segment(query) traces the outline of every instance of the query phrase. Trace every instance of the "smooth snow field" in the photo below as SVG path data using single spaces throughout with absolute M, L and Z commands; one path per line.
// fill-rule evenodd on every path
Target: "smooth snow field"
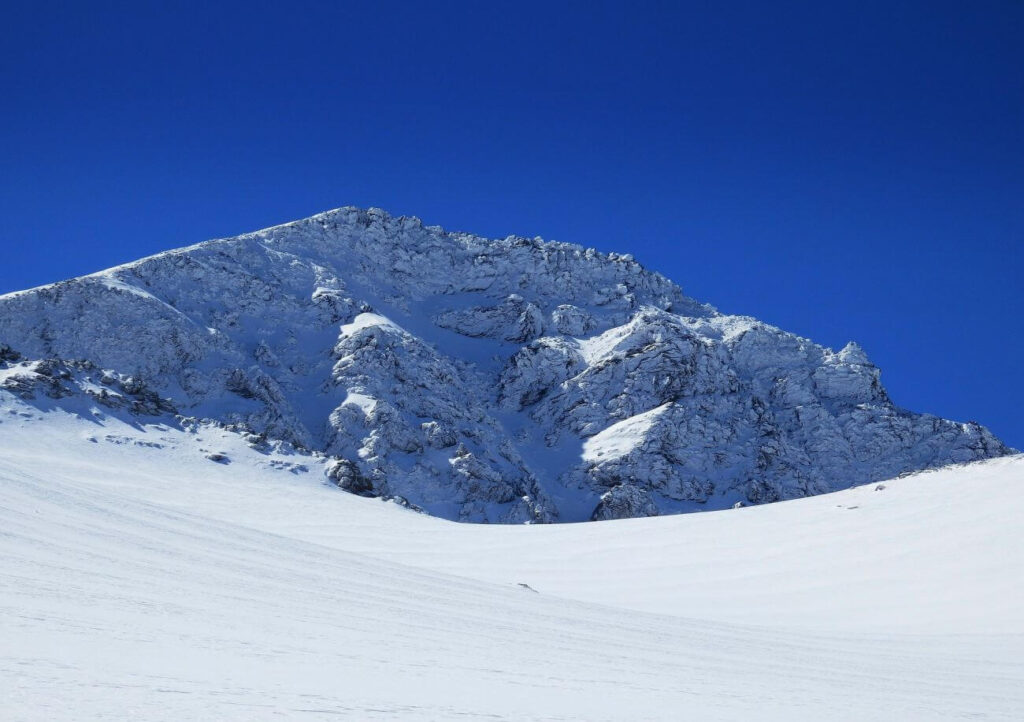
M 235 435 L 210 426 L 191 431 L 74 416 L 10 402 L 0 412 L 0 720 L 500 719 L 511 720 L 792 720 L 1023 719 L 1024 703 L 1024 523 L 1020 503 L 1024 458 L 1017 456 L 916 475 L 828 495 L 758 507 L 671 517 L 546 526 L 462 525 L 415 513 L 390 502 L 356 497 L 325 483 L 321 463 L 310 457 L 252 450 Z

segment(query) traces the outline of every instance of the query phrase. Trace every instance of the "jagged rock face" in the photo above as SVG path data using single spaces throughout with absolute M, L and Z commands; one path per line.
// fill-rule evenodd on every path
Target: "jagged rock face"
M 621 484 L 602 494 L 598 505 L 591 516 L 591 521 L 656 516 L 660 513 L 658 508 L 647 489 L 630 484 Z
M 51 403 L 71 397 L 85 398 L 101 407 L 111 410 L 124 410 L 135 416 L 150 417 L 173 414 L 177 411 L 170 402 L 151 389 L 139 378 L 125 376 L 98 368 L 88 361 L 66 361 L 51 359 L 28 361 L 7 347 L 0 345 L 0 392 L 6 392 L 26 401 L 42 401 L 49 399 Z
M 331 480 L 352 493 L 393 497 L 434 514 L 466 521 L 515 522 L 621 518 L 773 501 L 829 491 L 912 470 L 1010 453 L 987 429 L 906 412 L 891 404 L 867 355 L 853 343 L 837 353 L 749 318 L 728 316 L 684 296 L 677 286 L 626 256 L 599 253 L 566 244 L 512 237 L 495 241 L 425 226 L 417 219 L 347 208 L 259 232 L 176 250 L 83 278 L 0 297 L 0 392 L 60 396 L 53 372 L 106 374 L 106 386 L 136 413 L 180 413 L 210 419 L 335 457 Z

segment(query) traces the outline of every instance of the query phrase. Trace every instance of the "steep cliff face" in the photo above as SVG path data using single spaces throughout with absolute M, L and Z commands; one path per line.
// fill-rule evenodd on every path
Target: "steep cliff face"
M 1011 451 L 982 427 L 904 411 L 891 404 L 867 355 L 852 342 L 838 353 L 749 318 L 724 315 L 683 295 L 678 286 L 627 257 L 536 239 L 489 240 L 367 210 L 344 208 L 266 230 L 171 251 L 93 275 L 0 297 L 0 393 L 48 394 L 56 363 L 67 372 L 68 394 L 98 394 L 104 380 L 131 413 L 172 413 L 203 418 L 334 457 L 333 479 L 354 493 L 400 498 L 433 514 L 468 522 L 576 521 L 709 509 L 817 494 L 918 469 L 1003 455 Z

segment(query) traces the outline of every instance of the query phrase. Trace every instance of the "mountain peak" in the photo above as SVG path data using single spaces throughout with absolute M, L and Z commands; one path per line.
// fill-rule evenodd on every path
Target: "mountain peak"
M 470 521 L 566 521 L 722 508 L 815 494 L 923 468 L 1005 454 L 1010 451 L 982 427 L 908 413 L 893 406 L 865 353 L 853 342 L 837 353 L 751 318 L 725 315 L 684 295 L 680 287 L 626 255 L 518 235 L 496 240 L 426 225 L 417 217 L 390 215 L 381 209 L 342 207 L 291 223 L 170 251 L 82 278 L 0 297 L 0 345 L 9 348 L 3 384 L 25 397 L 59 387 L 68 399 L 115 379 L 161 399 L 144 407 L 200 418 L 330 456 L 333 482 L 359 494 L 398 498 L 440 516 Z M 69 379 L 43 382 L 33 359 L 70 364 Z M 115 384 L 103 399 L 125 393 Z

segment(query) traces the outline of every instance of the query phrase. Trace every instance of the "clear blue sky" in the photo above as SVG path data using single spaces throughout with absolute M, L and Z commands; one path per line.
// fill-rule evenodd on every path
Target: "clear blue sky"
M 451 228 L 498 236 L 516 232 L 631 253 L 723 311 L 750 314 L 836 348 L 855 338 L 881 367 L 892 397 L 906 408 L 984 422 L 1013 446 L 1024 447 L 1021 368 L 1024 348 L 1024 2 L 888 2 L 512 3 L 8 3 L 0 29 L 0 293 L 78 275 L 168 248 L 275 224 L 341 205 L 376 206 Z

